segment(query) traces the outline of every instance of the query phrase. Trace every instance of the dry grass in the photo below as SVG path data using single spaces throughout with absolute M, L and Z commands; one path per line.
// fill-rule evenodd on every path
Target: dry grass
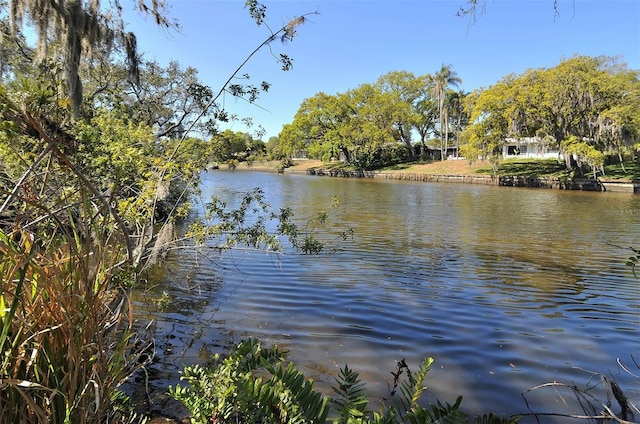
M 0 388 L 0 415 L 9 422 L 75 423 L 102 422 L 110 413 L 110 395 L 136 365 L 132 354 L 134 341 L 127 312 L 128 301 L 122 292 L 113 291 L 110 285 L 110 263 L 103 261 L 112 255 L 106 254 L 110 246 L 100 247 L 69 243 L 50 246 L 45 250 L 32 243 L 30 234 L 23 233 L 16 237 L 10 237 L 0 232 L 0 277 L 3 282 L 0 298 L 2 330 L 0 340 L 3 356 L 0 370 L 2 377 Z
M 393 169 L 388 169 L 389 172 L 404 172 L 434 174 L 445 175 L 466 175 L 475 173 L 479 169 L 490 167 L 488 161 L 480 161 L 475 163 L 470 166 L 467 160 L 447 160 L 421 164 L 413 164 L 404 166 L 400 166 Z M 319 169 L 329 167 L 332 165 L 318 160 L 294 160 L 293 165 L 285 170 L 285 172 L 304 172 L 310 169 Z M 255 162 L 250 168 L 243 162 L 238 165 L 238 170 L 275 171 L 280 161 L 264 161 L 262 162 Z
M 72 229 L 63 237 L 36 239 L 33 234 L 24 231 L 8 233 L 0 228 L 0 348 L 3 354 L 0 366 L 0 415 L 4 422 L 28 423 L 96 423 L 117 420 L 111 400 L 119 385 L 143 365 L 139 360 L 147 346 L 138 342 L 132 327 L 133 321 L 125 288 L 113 284 L 113 278 L 121 274 L 115 265 L 123 256 L 122 245 L 98 236 L 99 225 L 93 221 L 91 229 L 94 236 L 87 239 Z
M 485 168 L 490 165 L 485 161 L 476 162 L 470 166 L 467 160 L 448 160 L 446 161 L 438 161 L 430 163 L 412 164 L 402 165 L 379 171 L 384 173 L 385 171 L 397 173 L 397 172 L 420 173 L 439 175 L 466 175 L 475 173 L 479 169 Z M 315 160 L 295 161 L 293 166 L 287 169 L 288 172 L 301 172 L 310 169 L 327 167 L 328 164 Z
M 393 172 L 401 172 L 422 173 L 436 175 L 468 175 L 476 173 L 478 170 L 490 167 L 489 161 L 477 161 L 470 165 L 468 161 L 464 160 L 448 160 L 444 161 L 436 161 L 431 163 L 419 164 L 413 164 L 405 168 L 396 170 Z

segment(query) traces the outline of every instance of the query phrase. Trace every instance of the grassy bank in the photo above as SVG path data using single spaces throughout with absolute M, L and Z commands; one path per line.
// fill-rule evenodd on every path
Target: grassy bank
M 493 175 L 493 170 L 488 161 L 478 161 L 471 164 L 465 160 L 447 160 L 427 163 L 409 163 L 381 169 L 377 172 L 394 172 L 421 173 L 433 175 Z M 518 160 L 506 160 L 500 163 L 498 171 L 498 176 L 508 176 L 529 177 L 533 176 L 559 178 L 566 177 L 570 178 L 574 176 L 572 171 L 566 169 L 564 164 L 554 159 L 541 160 L 531 159 L 522 159 Z M 598 176 L 602 179 L 611 180 L 630 181 L 640 179 L 640 164 L 628 161 L 623 164 L 615 164 L 605 165 L 605 176 Z M 326 163 L 315 160 L 300 160 L 294 162 L 294 166 L 287 168 L 286 172 L 305 172 L 311 169 L 350 169 L 341 162 Z M 273 170 L 278 165 L 274 165 L 269 169 Z M 254 164 L 253 169 L 260 169 Z

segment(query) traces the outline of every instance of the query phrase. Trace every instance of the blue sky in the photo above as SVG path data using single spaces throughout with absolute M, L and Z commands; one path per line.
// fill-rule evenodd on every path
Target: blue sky
M 279 133 L 283 125 L 291 122 L 302 100 L 321 91 L 330 94 L 343 92 L 364 83 L 371 83 L 386 72 L 404 70 L 419 75 L 436 72 L 443 64 L 451 65 L 463 81 L 461 88 L 467 91 L 492 85 L 509 73 L 520 73 L 529 68 L 554 67 L 564 58 L 580 55 L 621 56 L 631 69 L 640 69 L 640 0 L 558 0 L 559 15 L 554 15 L 553 0 L 486 0 L 486 12 L 471 25 L 470 19 L 456 16 L 456 11 L 466 0 L 282 0 L 274 1 L 266 0 L 268 25 L 275 30 L 292 17 L 317 11 L 298 32 L 298 37 L 290 44 L 272 43 L 274 54 L 282 52 L 293 58 L 293 69 L 283 73 L 268 49 L 259 53 L 244 70 L 257 85 L 264 80 L 272 84 L 270 91 L 259 99 L 256 106 L 225 95 L 224 106 L 232 113 L 250 117 L 268 131 L 264 140 Z M 138 47 L 145 57 L 165 64 L 172 60 L 197 69 L 202 82 L 217 90 L 251 51 L 269 35 L 267 28 L 257 26 L 250 18 L 242 0 L 168 0 L 172 3 L 171 14 L 182 26 L 181 32 L 161 31 L 151 23 L 135 17 L 130 19 L 130 28 L 138 35 Z M 235 131 L 249 131 L 241 123 L 230 126 Z

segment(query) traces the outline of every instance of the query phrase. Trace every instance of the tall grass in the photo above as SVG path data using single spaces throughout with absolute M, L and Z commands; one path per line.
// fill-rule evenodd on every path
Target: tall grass
M 0 230 L 0 347 L 2 354 L 0 369 L 0 416 L 4 422 L 81 423 L 116 421 L 120 418 L 112 410 L 111 400 L 117 392 L 117 387 L 142 365 L 146 346 L 139 341 L 132 327 L 132 318 L 126 287 L 114 281 L 121 276 L 120 262 L 122 245 L 105 228 L 105 216 L 89 214 L 89 207 L 81 213 L 77 224 L 69 218 L 64 231 L 57 231 L 55 236 L 44 238 L 25 231 Z

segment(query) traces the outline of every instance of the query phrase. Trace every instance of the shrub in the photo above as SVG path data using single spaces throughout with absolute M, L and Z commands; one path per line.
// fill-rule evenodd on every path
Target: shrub
M 394 377 L 390 400 L 374 411 L 369 409 L 364 383 L 360 379 L 358 373 L 346 366 L 340 370 L 333 388 L 335 396 L 330 398 L 315 391 L 313 380 L 307 379 L 290 362 L 286 363 L 286 352 L 280 351 L 277 346 L 265 349 L 259 341 L 251 339 L 241 342 L 225 359 L 216 354 L 210 367 L 196 365 L 184 368 L 181 379 L 187 381 L 189 386 L 170 387 L 169 391 L 172 397 L 184 404 L 192 413 L 191 423 L 203 423 L 326 423 L 330 414 L 334 424 L 370 424 L 467 423 L 467 414 L 460 409 L 462 398 L 458 398 L 453 405 L 439 402 L 428 409 L 419 405 L 420 397 L 426 389 L 423 384 L 432 363 L 433 358 L 425 358 L 417 373 L 412 374 L 404 360 L 399 362 Z M 520 417 L 507 418 L 490 414 L 475 418 L 475 423 L 516 424 Z
M 293 164 L 290 158 L 285 158 L 281 160 L 276 169 L 278 173 L 284 173 L 284 170 L 287 168 L 292 166 Z
M 212 422 L 227 423 L 246 422 L 250 423 L 267 422 L 291 423 L 314 422 L 320 423 L 325 421 L 328 411 L 326 398 L 314 390 L 313 380 L 308 380 L 290 364 L 284 368 L 283 364 L 286 354 L 275 347 L 264 350 L 261 343 L 251 338 L 239 344 L 231 354 L 222 360 L 218 354 L 214 356 L 212 366 L 204 368 L 197 365 L 185 368 L 181 378 L 190 384 L 186 387 L 168 387 L 171 396 L 180 401 L 192 412 L 192 423 L 207 423 Z M 266 373 L 268 378 L 258 376 Z

